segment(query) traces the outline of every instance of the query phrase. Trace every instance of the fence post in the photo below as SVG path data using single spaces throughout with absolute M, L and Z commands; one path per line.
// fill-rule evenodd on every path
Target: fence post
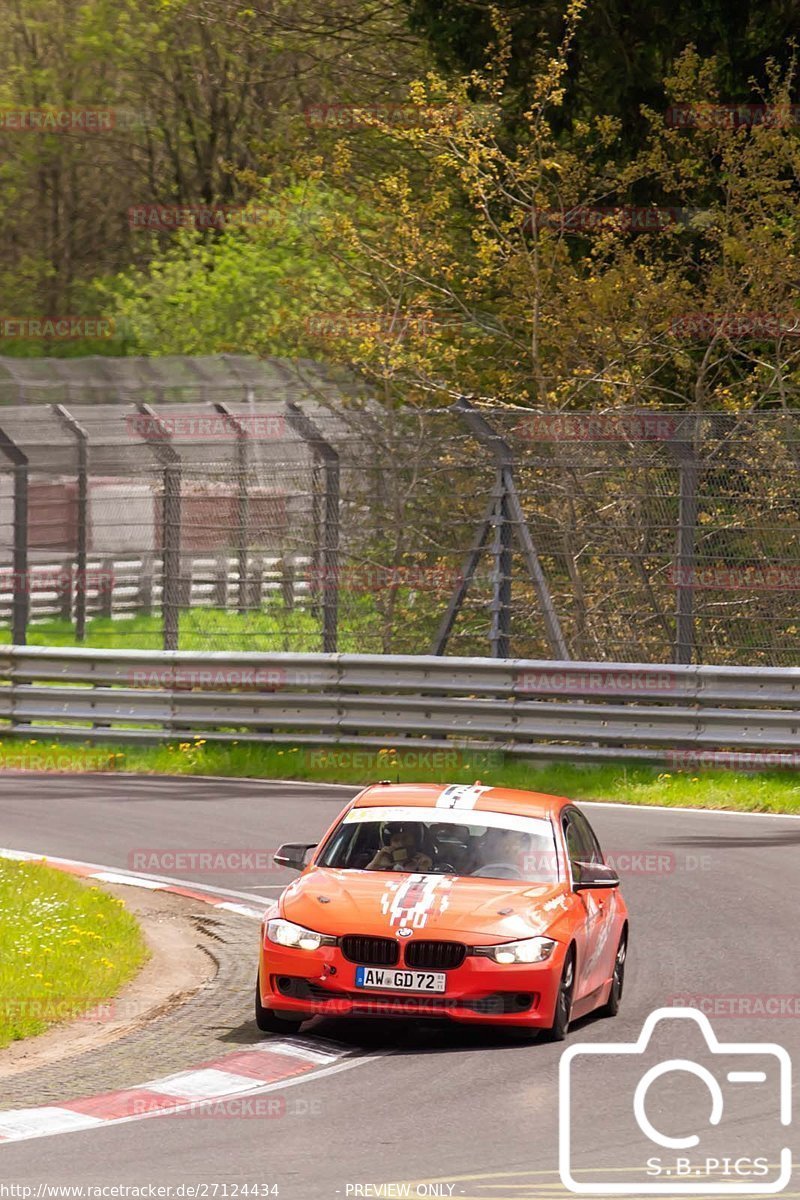
M 141 561 L 141 571 L 138 604 L 140 613 L 145 616 L 152 615 L 153 596 L 154 555 L 143 551 Z
M 508 519 L 511 523 L 517 538 L 542 611 L 547 636 L 553 656 L 561 661 L 567 661 L 571 658 L 529 528 L 525 516 L 513 476 L 513 455 L 510 447 L 488 423 L 479 411 L 473 407 L 467 398 L 462 396 L 453 406 L 453 410 L 461 414 L 477 440 L 491 451 L 495 459 L 502 480 L 504 503 Z
M 97 590 L 99 613 L 101 617 L 109 620 L 113 618 L 114 557 L 105 557 L 101 561 Z
M 53 411 L 62 424 L 76 438 L 77 456 L 77 469 L 76 473 L 77 489 L 76 573 L 75 590 L 75 631 L 76 641 L 81 642 L 85 641 L 86 623 L 87 563 L 88 541 L 88 434 L 63 405 L 54 404 Z
M 698 464 L 695 446 L 694 420 L 689 418 L 682 421 L 677 436 L 670 442 L 679 466 L 679 495 L 676 600 L 676 629 L 674 659 L 675 664 L 689 665 L 693 662 L 695 646 L 695 615 L 694 606 L 697 522 L 698 518 Z
M 239 584 L 238 593 L 238 610 L 241 615 L 248 610 L 248 581 L 249 503 L 248 476 L 249 465 L 248 436 L 245 427 L 228 410 L 224 403 L 218 402 L 213 406 L 223 417 L 236 434 L 237 508 L 237 568 Z
M 181 459 L 174 447 L 168 430 L 150 405 L 144 402 L 137 402 L 137 411 L 148 420 L 135 422 L 136 431 L 155 452 L 163 469 L 162 538 L 163 573 L 162 612 L 163 636 L 163 650 L 178 650 L 181 589 L 181 501 L 182 479 Z
M 323 436 L 315 424 L 295 402 L 286 402 L 286 418 L 289 424 L 310 447 L 317 460 L 322 460 L 324 470 L 325 490 L 322 523 L 322 543 L 316 547 L 315 559 L 320 565 L 322 578 L 321 582 L 323 633 L 323 653 L 336 653 L 338 641 L 338 568 L 340 533 L 339 505 L 340 499 L 340 462 L 338 453 Z
M 508 503 L 503 470 L 497 472 L 496 499 L 493 517 L 494 532 L 492 547 L 493 568 L 492 579 L 493 588 L 490 635 L 491 657 L 502 659 L 508 658 L 510 653 L 511 595 L 512 556 L 511 547 L 511 526 L 509 518 Z
M 13 577 L 12 640 L 15 645 L 25 645 L 30 602 L 28 572 L 28 483 L 29 461 L 27 456 L 0 427 L 0 452 L 13 466 L 14 481 L 13 550 Z

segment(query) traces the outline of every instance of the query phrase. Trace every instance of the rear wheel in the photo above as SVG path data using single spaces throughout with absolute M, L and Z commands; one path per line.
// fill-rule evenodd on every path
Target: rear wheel
M 607 1002 L 600 1010 L 601 1015 L 607 1017 L 615 1017 L 619 1011 L 624 982 L 625 965 L 627 953 L 627 929 L 622 934 L 615 959 L 611 985 Z
M 575 978 L 575 955 L 574 948 L 570 948 L 563 969 L 559 987 L 553 1023 L 550 1028 L 544 1031 L 545 1039 L 549 1041 L 561 1041 L 565 1039 L 569 1026 Z
M 255 995 L 255 1018 L 258 1029 L 263 1032 L 280 1033 L 287 1035 L 297 1033 L 303 1023 L 302 1019 L 281 1016 L 274 1010 L 264 1007 L 261 1001 L 260 981 L 257 976 Z

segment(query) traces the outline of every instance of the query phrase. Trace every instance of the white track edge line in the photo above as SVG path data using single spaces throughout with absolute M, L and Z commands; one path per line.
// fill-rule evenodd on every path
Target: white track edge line
M 740 818 L 744 817 L 780 819 L 785 820 L 800 820 L 800 814 L 796 813 L 761 812 L 693 807 L 641 804 L 607 801 L 593 801 L 576 799 L 574 803 L 581 807 L 608 808 L 623 809 L 627 811 L 652 811 L 683 814 L 690 813 L 705 815 L 720 815 Z
M 105 866 L 80 860 L 75 860 L 45 853 L 23 851 L 11 848 L 0 847 L 0 857 L 12 860 L 43 862 L 50 864 L 85 868 L 91 873 L 90 878 L 99 873 L 112 873 L 123 882 L 129 878 L 135 887 L 137 879 L 147 879 L 161 885 L 178 887 L 208 893 L 213 896 L 258 902 L 263 904 L 266 898 L 246 892 L 222 888 L 194 880 L 144 874 Z M 272 885 L 283 889 L 289 883 Z
M 301 1084 L 325 1076 L 331 1075 L 379 1060 L 389 1055 L 371 1055 L 357 1057 L 309 1071 L 301 1075 L 263 1085 L 254 1090 L 242 1093 L 238 1097 L 229 1095 L 191 1102 L 165 1111 L 155 1111 L 102 1120 L 99 1124 L 86 1127 L 31 1134 L 16 1138 L 8 1138 L 0 1141 L 0 1155 L 5 1146 L 47 1137 L 63 1136 L 71 1133 L 96 1132 L 110 1127 L 154 1118 L 174 1116 L 195 1109 L 236 1099 L 249 1098 Z

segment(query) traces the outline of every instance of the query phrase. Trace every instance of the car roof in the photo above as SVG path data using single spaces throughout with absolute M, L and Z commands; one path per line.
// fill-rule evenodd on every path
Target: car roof
M 431 807 L 454 808 L 466 814 L 470 811 L 490 811 L 546 818 L 557 814 L 570 800 L 538 792 L 479 784 L 393 784 L 388 782 L 369 785 L 355 799 L 353 807 L 385 807 L 395 805 L 405 807 Z

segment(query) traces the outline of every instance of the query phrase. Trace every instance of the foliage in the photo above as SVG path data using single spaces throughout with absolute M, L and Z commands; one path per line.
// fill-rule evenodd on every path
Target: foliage
M 122 902 L 95 886 L 89 886 L 70 876 L 36 862 L 0 861 L 0 1045 L 40 1033 L 49 1025 L 95 1008 L 102 1017 L 116 994 L 146 960 L 148 953 L 136 920 L 126 911 Z
M 785 0 L 684 0 L 633 4 L 628 0 L 612 0 L 602 4 L 589 4 L 569 56 L 570 71 L 563 113 L 567 121 L 585 120 L 601 113 L 619 119 L 626 147 L 639 144 L 647 125 L 641 121 L 642 106 L 663 111 L 667 101 L 664 83 L 688 45 L 693 45 L 701 57 L 715 60 L 714 81 L 728 103 L 750 99 L 752 78 L 762 87 L 767 83 L 766 62 L 771 58 L 786 69 L 792 60 L 792 41 L 800 32 L 800 16 L 796 7 Z M 497 39 L 497 24 L 508 31 L 510 54 L 506 113 L 511 129 L 534 100 L 536 67 L 558 42 L 563 30 L 563 0 L 493 0 L 485 3 L 472 0 L 406 0 L 412 27 L 425 36 L 441 65 L 451 72 L 479 71 L 485 66 L 487 46 Z
M 649 134 L 645 148 L 629 163 L 617 153 L 618 123 L 602 115 L 577 123 L 567 143 L 557 131 L 571 49 L 583 15 L 578 1 L 560 49 L 537 75 L 534 104 L 525 116 L 526 136 L 510 146 L 496 123 L 474 120 L 466 91 L 480 87 L 486 104 L 503 95 L 502 68 L 449 88 L 450 105 L 424 129 L 383 129 L 406 145 L 405 163 L 395 171 L 358 178 L 358 191 L 373 220 L 359 223 L 346 210 L 328 223 L 329 254 L 358 263 L 363 287 L 365 268 L 375 307 L 400 316 L 389 336 L 358 337 L 346 330 L 336 349 L 342 360 L 354 362 L 381 387 L 428 404 L 464 393 L 517 406 L 581 407 L 670 405 L 744 409 L 791 404 L 797 375 L 795 277 L 798 261 L 797 182 L 800 148 L 796 126 L 786 119 L 745 127 L 704 119 L 691 129 L 667 127 L 659 113 L 648 112 Z M 688 50 L 667 83 L 673 105 L 700 106 L 714 103 L 714 65 Z M 765 101 L 771 113 L 788 113 L 793 80 L 774 69 Z M 685 323 L 694 314 L 760 317 L 743 329 L 725 322 Z M 414 99 L 423 108 L 446 87 L 435 77 L 415 88 Z M 330 167 L 342 187 L 354 165 L 345 145 Z M 637 201 L 638 189 L 646 183 L 649 201 Z M 408 319 L 413 313 L 429 313 L 428 323 Z

